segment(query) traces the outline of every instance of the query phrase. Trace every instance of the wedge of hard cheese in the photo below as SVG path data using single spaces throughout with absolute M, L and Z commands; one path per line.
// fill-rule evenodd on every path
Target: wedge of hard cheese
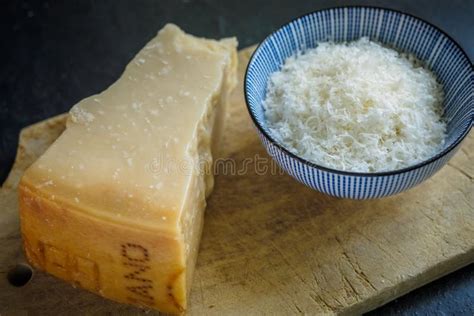
M 179 313 L 185 311 L 201 233 L 206 199 L 213 187 L 211 168 L 217 142 L 221 131 L 227 99 L 236 82 L 236 42 L 233 38 L 217 41 L 198 38 L 185 34 L 175 25 L 166 25 L 137 55 L 126 68 L 120 79 L 103 92 L 83 100 L 71 109 L 66 130 L 38 161 L 25 172 L 19 187 L 21 227 L 27 258 L 33 265 L 57 277 L 116 301 L 152 308 L 169 313 Z

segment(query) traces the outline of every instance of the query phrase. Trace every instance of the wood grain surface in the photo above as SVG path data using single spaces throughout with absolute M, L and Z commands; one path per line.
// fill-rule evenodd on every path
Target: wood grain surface
M 332 198 L 307 188 L 279 170 L 269 158 L 259 141 L 246 110 L 240 83 L 234 96 L 223 144 L 224 159 L 217 170 L 216 187 L 208 203 L 204 231 L 192 290 L 189 315 L 277 315 L 300 314 L 353 314 L 368 311 L 426 283 L 474 261 L 474 166 L 473 162 L 474 140 L 471 132 L 456 156 L 436 175 L 416 188 L 393 197 L 369 201 L 355 201 Z M 6 277 L 9 270 L 24 259 L 20 241 L 16 188 L 21 174 L 64 130 L 65 116 L 59 116 L 26 128 L 22 131 L 16 161 L 12 172 L 0 191 L 0 315 L 17 315 L 23 313 L 50 315 L 67 314 L 100 314 L 129 315 L 150 312 L 112 302 L 65 283 L 41 272 L 35 272 L 31 281 L 21 288 L 9 284 Z M 239 52 L 241 80 L 252 48 Z

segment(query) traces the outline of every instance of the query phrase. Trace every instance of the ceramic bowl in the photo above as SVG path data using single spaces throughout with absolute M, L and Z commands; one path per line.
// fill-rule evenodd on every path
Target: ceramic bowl
M 474 112 L 474 76 L 473 65 L 462 49 L 450 36 L 431 24 L 413 16 L 388 9 L 369 7 L 340 7 L 313 12 L 293 20 L 270 35 L 258 46 L 250 60 L 245 77 L 244 88 L 248 110 L 266 150 L 286 172 L 302 183 L 323 193 L 342 198 L 361 199 L 379 198 L 392 195 L 414 187 L 430 177 L 443 167 L 456 152 L 472 127 Z M 280 69 L 286 58 L 300 51 L 317 46 L 318 42 L 331 40 L 336 41 L 348 41 L 355 40 L 364 36 L 390 46 L 400 51 L 414 54 L 425 63 L 437 76 L 443 87 L 445 95 L 444 105 L 444 118 L 447 123 L 447 136 L 444 147 L 434 156 L 417 164 L 402 169 L 384 172 L 368 173 L 348 172 L 325 167 L 306 160 L 289 151 L 272 136 L 266 124 L 262 102 L 265 98 L 268 78 L 274 72 Z

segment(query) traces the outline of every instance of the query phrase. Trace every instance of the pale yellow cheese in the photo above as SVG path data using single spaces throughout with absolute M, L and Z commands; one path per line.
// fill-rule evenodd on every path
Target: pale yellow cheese
M 136 56 L 128 65 L 120 79 L 103 92 L 82 100 L 71 109 L 66 130 L 48 150 L 26 172 L 19 186 L 21 225 L 27 257 L 36 266 L 58 277 L 115 300 L 158 309 L 165 312 L 178 313 L 185 310 L 201 233 L 205 200 L 213 188 L 212 164 L 224 116 L 227 99 L 236 82 L 236 41 L 232 39 L 217 41 L 198 38 L 185 34 L 175 25 L 166 25 Z

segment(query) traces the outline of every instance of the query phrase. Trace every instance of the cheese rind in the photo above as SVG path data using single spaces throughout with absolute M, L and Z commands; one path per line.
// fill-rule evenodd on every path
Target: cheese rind
M 187 35 L 174 25 L 167 25 L 129 64 L 120 79 L 101 94 L 84 99 L 71 109 L 66 130 L 50 148 L 25 173 L 19 186 L 21 226 L 27 256 L 34 265 L 56 276 L 115 300 L 155 308 L 168 313 L 181 313 L 185 308 L 202 227 L 205 199 L 212 189 L 213 181 L 211 170 L 228 96 L 236 83 L 236 41 L 232 39 L 217 41 L 202 39 Z

